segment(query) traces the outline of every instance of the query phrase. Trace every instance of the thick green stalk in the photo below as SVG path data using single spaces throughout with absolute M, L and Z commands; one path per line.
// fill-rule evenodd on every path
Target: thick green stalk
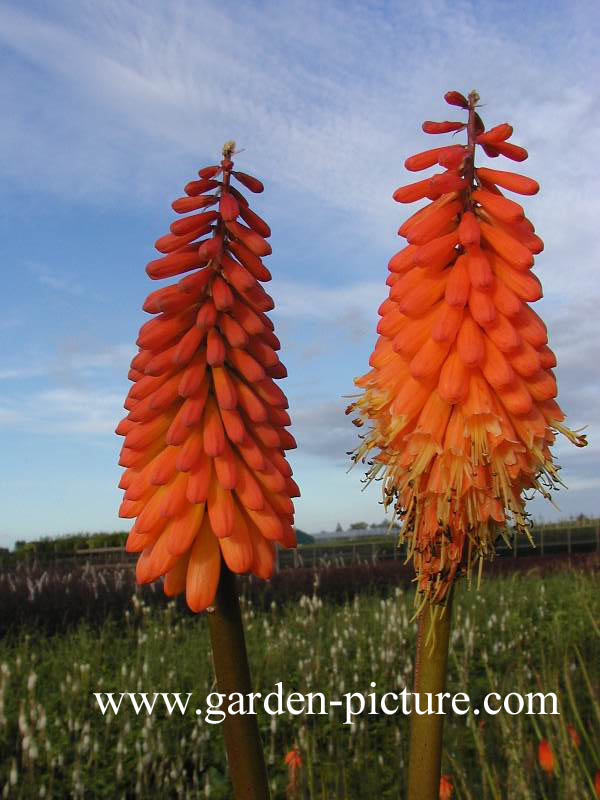
M 220 579 L 214 603 L 214 609 L 208 615 L 210 634 L 218 691 L 226 696 L 223 705 L 226 716 L 223 725 L 230 773 L 236 800 L 269 800 L 268 780 L 256 714 L 227 714 L 228 698 L 234 691 L 247 696 L 252 690 L 250 673 L 235 577 L 222 560 Z
M 445 692 L 453 591 L 451 590 L 444 613 L 438 606 L 436 616 L 432 615 L 434 606 L 427 601 L 418 618 L 417 646 L 413 692 L 420 694 L 420 711 L 427 708 L 426 694 L 431 694 L 433 711 L 437 711 L 437 693 Z M 436 714 L 417 714 L 413 709 L 410 719 L 410 741 L 408 783 L 408 800 L 438 800 L 440 783 L 442 746 L 442 737 L 444 716 Z

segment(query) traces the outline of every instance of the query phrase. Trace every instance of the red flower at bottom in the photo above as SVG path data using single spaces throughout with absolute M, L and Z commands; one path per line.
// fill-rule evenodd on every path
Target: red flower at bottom
M 453 792 L 453 784 L 451 780 L 451 776 L 447 775 L 442 775 L 440 779 L 440 783 L 439 800 L 451 800 Z
M 298 790 L 298 773 L 302 766 L 302 759 L 297 745 L 294 745 L 290 751 L 285 755 L 284 762 L 288 767 L 288 780 L 287 793 L 289 797 L 295 797 Z
M 543 739 L 539 742 L 538 751 L 538 761 L 541 769 L 549 775 L 554 774 L 554 754 L 547 740 Z

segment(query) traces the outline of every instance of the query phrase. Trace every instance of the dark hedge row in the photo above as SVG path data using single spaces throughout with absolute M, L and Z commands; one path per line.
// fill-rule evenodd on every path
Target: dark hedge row
M 0 572 L 0 636 L 15 633 L 27 628 L 50 634 L 63 631 L 84 621 L 91 624 L 102 624 L 107 618 L 120 619 L 132 605 L 134 595 L 151 607 L 164 605 L 170 600 L 164 596 L 160 582 L 141 587 L 135 587 L 133 570 L 125 568 L 95 569 L 88 567 L 43 566 L 34 564 L 21 566 Z M 358 564 L 351 566 L 331 566 L 319 569 L 300 568 L 281 571 L 266 583 L 248 576 L 240 579 L 240 592 L 257 607 L 263 608 L 295 601 L 303 595 L 317 595 L 325 601 L 343 602 L 362 592 L 383 593 L 396 586 L 410 588 L 413 576 L 412 568 L 399 561 L 383 561 L 375 564 Z M 499 557 L 484 569 L 485 578 L 533 570 L 541 575 L 571 566 L 587 570 L 600 571 L 600 555 L 557 556 Z M 189 613 L 181 596 L 176 602 L 183 613 Z

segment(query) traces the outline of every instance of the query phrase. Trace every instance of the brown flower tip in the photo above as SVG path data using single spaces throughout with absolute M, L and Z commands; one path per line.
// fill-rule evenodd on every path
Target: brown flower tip
M 165 594 L 175 595 L 184 591 L 191 610 L 202 611 L 212 604 L 219 579 L 221 556 L 232 571 L 268 578 L 273 572 L 275 543 L 295 547 L 292 498 L 300 494 L 284 452 L 297 445 L 286 428 L 290 425 L 287 398 L 274 381 L 288 374 L 278 355 L 280 344 L 267 313 L 274 303 L 260 284 L 272 278 L 261 258 L 271 253 L 269 225 L 250 209 L 246 198 L 232 183 L 232 175 L 253 191 L 263 191 L 260 181 L 243 173 L 232 173 L 235 142 L 225 143 L 222 163 L 199 170 L 199 179 L 186 184 L 185 195 L 171 204 L 178 215 L 196 211 L 172 223 L 169 232 L 155 243 L 162 256 L 148 264 L 146 271 L 155 280 L 190 274 L 149 294 L 142 308 L 155 316 L 141 327 L 137 341 L 139 351 L 132 361 L 129 376 L 133 383 L 124 405 L 129 412 L 116 431 L 125 438 L 119 463 L 126 468 L 119 486 L 126 490 L 119 516 L 136 519 L 125 547 L 131 552 L 141 552 L 135 573 L 141 584 L 163 577 Z M 219 210 L 201 211 L 215 205 Z

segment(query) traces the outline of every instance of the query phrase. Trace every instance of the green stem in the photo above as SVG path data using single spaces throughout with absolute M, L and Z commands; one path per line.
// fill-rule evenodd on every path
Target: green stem
M 224 732 L 230 773 L 236 800 L 269 800 L 268 780 L 256 714 L 228 714 L 229 696 L 235 692 L 247 695 L 252 691 L 250 674 L 235 576 L 222 560 L 220 579 L 214 603 L 214 609 L 208 615 L 211 642 L 218 689 L 225 697 L 223 708 L 226 714 L 224 722 Z
M 437 694 L 445 691 L 453 591 L 450 592 L 444 612 L 439 606 L 433 616 L 434 606 L 428 602 L 424 606 L 418 618 L 418 626 L 414 686 L 412 690 L 420 695 L 420 710 L 427 709 L 427 693 L 432 694 L 432 710 L 437 712 Z M 410 717 L 410 741 L 408 783 L 408 800 L 438 800 L 440 783 L 442 746 L 442 736 L 444 715 L 434 714 L 417 714 L 414 710 Z

